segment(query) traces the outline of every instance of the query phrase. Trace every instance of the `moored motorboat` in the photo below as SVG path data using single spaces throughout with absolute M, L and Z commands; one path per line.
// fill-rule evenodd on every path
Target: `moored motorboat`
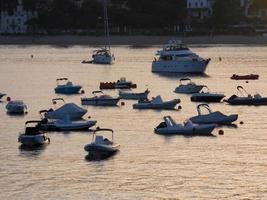
M 147 89 L 143 92 L 137 93 L 126 91 L 121 91 L 120 89 L 119 94 L 119 95 L 121 99 L 130 99 L 135 100 L 146 99 L 148 98 L 148 94 L 151 92 Z
M 259 75 L 257 74 L 242 75 L 233 74 L 231 78 L 231 79 L 236 80 L 258 80 L 259 79 Z
M 155 133 L 165 135 L 173 135 L 173 134 L 189 136 L 194 135 L 200 135 L 207 136 L 212 135 L 212 132 L 216 126 L 215 124 L 204 124 L 206 125 L 196 124 L 193 123 L 189 120 L 187 121 L 183 124 L 177 124 L 170 116 L 166 116 L 162 119 L 164 119 L 164 122 L 162 122 L 154 129 Z
M 231 105 L 253 105 L 257 106 L 262 105 L 267 105 L 267 97 L 263 97 L 258 93 L 256 93 L 253 97 L 252 95 L 247 93 L 245 89 L 241 86 L 238 86 L 237 89 L 241 94 L 242 96 L 233 95 L 229 98 L 225 100 L 224 101 Z
M 176 88 L 174 92 L 176 93 L 191 94 L 200 92 L 205 85 L 198 85 L 193 82 L 192 82 L 190 78 L 184 78 L 180 79 L 180 85 L 177 87 Z
M 51 131 L 78 131 L 87 130 L 92 127 L 98 122 L 93 120 L 89 120 L 71 121 L 66 115 L 66 118 L 62 120 L 63 119 L 53 120 L 49 120 L 46 118 L 42 119 L 38 125 L 40 129 L 40 130 Z
M 84 146 L 84 150 L 88 152 L 88 153 L 96 156 L 100 155 L 101 156 L 108 156 L 112 155 L 119 150 L 120 145 L 114 142 L 114 134 L 112 129 L 97 129 L 93 132 L 92 137 L 92 141 L 91 143 Z M 110 139 L 102 137 L 104 136 L 102 135 L 98 135 L 100 131 L 101 132 L 109 132 L 113 135 L 112 136 Z
M 198 116 L 191 117 L 190 119 L 193 123 L 200 124 L 212 124 L 225 125 L 229 125 L 231 124 L 238 119 L 238 115 L 237 114 L 227 115 L 224 114 L 219 111 L 212 112 L 208 104 L 200 104 L 197 106 Z M 203 109 L 207 110 L 208 113 L 206 114 L 205 115 L 201 109 Z
M 104 94 L 102 91 L 94 91 L 91 93 L 95 96 L 94 97 L 86 98 L 88 97 L 81 98 L 81 103 L 82 105 L 86 105 L 103 106 L 116 106 L 118 103 L 120 99 L 119 97 L 113 97 L 109 95 Z M 101 95 L 98 95 L 99 94 Z
M 163 49 L 158 51 L 156 54 L 157 58 L 156 57 L 152 63 L 152 72 L 158 72 L 163 73 L 161 72 L 176 73 L 204 73 L 210 61 L 210 59 L 205 59 L 192 52 L 187 46 L 180 41 L 172 40 L 167 43 L 169 44 L 164 45 Z
M 87 113 L 87 110 L 76 105 L 77 104 L 71 103 L 65 103 L 65 102 L 64 99 L 60 98 L 55 98 L 57 99 L 53 99 L 52 102 L 55 103 L 58 101 L 63 101 L 64 103 L 62 106 L 54 110 L 55 109 L 44 110 L 46 111 L 45 116 L 46 118 L 51 119 L 64 119 L 67 114 L 71 120 L 75 120 L 80 119 Z
M 75 85 L 66 78 L 61 78 L 57 79 L 57 87 L 55 89 L 55 93 L 64 94 L 78 94 L 80 90 L 83 87 L 80 85 Z M 64 84 L 60 84 L 60 81 L 66 81 L 66 83 Z
M 166 109 L 168 110 L 175 109 L 176 105 L 180 103 L 180 99 L 175 99 L 168 101 L 163 101 L 160 95 L 158 95 L 158 96 L 151 100 L 139 100 L 138 103 L 134 104 L 133 103 L 133 108 L 136 109 Z
M 27 106 L 26 105 L 23 101 L 19 100 L 12 100 L 11 102 L 10 100 L 6 106 L 7 112 L 9 114 L 25 114 L 26 110 L 27 110 Z
M 46 135 L 42 130 L 41 132 L 37 126 L 29 127 L 29 126 L 27 127 L 28 124 L 37 124 L 41 121 L 28 121 L 24 124 L 26 125 L 25 132 L 19 135 L 18 140 L 18 142 L 22 143 L 22 145 L 30 147 L 40 146 L 46 144 L 50 143 L 50 138 L 46 136 Z
M 207 88 L 207 91 L 203 91 L 203 88 L 202 91 L 198 93 L 194 93 L 191 97 L 191 101 L 198 102 L 221 102 L 221 100 L 226 96 L 223 94 L 218 93 L 210 92 L 207 86 L 202 87 L 205 88 Z

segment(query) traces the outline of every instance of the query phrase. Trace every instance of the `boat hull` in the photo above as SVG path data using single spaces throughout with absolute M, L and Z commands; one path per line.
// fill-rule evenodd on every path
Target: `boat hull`
M 167 61 L 159 60 L 157 61 L 153 61 L 152 66 L 152 72 L 156 72 L 179 73 L 197 73 L 201 74 L 204 73 L 208 65 L 209 61 L 210 60 L 201 60 L 195 61 L 191 60 L 183 61 Z
M 84 105 L 102 106 L 116 106 L 118 103 L 120 99 L 121 98 L 111 99 L 97 99 L 91 98 L 93 99 L 88 98 L 85 98 L 81 99 L 81 104 Z
M 149 102 L 150 103 L 141 103 L 133 104 L 133 108 L 136 109 L 165 109 L 170 110 L 175 109 L 176 105 L 181 102 L 180 101 L 179 99 L 178 99 L 174 99 L 176 100 L 168 101 L 161 103 L 154 104 Z
M 96 57 L 95 55 L 92 61 L 92 63 L 99 64 L 108 64 L 110 65 L 114 63 L 114 58 L 112 56 L 108 55 L 109 56 L 103 55 L 97 55 Z
M 238 119 L 238 115 L 233 115 L 221 117 L 215 118 L 216 117 L 212 117 L 209 115 L 199 115 L 201 116 L 196 116 L 189 119 L 194 123 L 199 124 L 211 124 L 226 125 L 231 124 L 237 120 Z
M 252 98 L 254 99 L 250 98 L 240 98 L 236 99 L 231 99 L 225 100 L 228 104 L 233 105 L 255 105 L 253 106 L 267 105 L 267 98 L 259 98 L 261 99 Z
M 74 86 L 70 87 L 59 87 L 55 88 L 55 93 L 60 94 L 78 94 L 81 88 L 81 86 Z
M 95 153 L 102 154 L 110 154 L 114 153 L 118 151 L 120 146 L 119 144 L 109 145 L 93 144 L 87 144 L 89 145 L 85 145 L 84 150 L 90 153 L 97 154 Z
M 175 127 L 157 128 L 155 129 L 155 133 L 163 135 L 186 135 L 184 136 L 191 135 L 212 135 L 212 131 L 214 130 L 215 126 L 214 124 L 210 124 L 208 125 L 201 125 L 188 128 L 189 127 L 178 127 L 180 128 Z
M 25 135 L 23 134 L 19 136 L 18 141 L 19 142 L 23 144 L 21 145 L 28 146 L 39 146 L 50 143 L 50 138 L 48 138 L 48 137 L 44 135 L 46 134 L 32 135 Z
M 196 102 L 221 102 L 221 100 L 226 96 L 222 95 L 208 95 L 196 94 L 191 96 L 191 101 Z
M 140 100 L 140 99 L 142 100 L 147 99 L 148 95 L 148 93 L 126 93 L 120 92 L 119 95 L 121 99 L 125 99 L 136 100 Z

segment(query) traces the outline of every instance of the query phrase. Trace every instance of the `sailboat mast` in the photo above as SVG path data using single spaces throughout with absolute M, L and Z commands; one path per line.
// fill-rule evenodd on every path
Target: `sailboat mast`
M 108 17 L 107 8 L 107 0 L 103 0 L 104 14 L 104 28 L 106 41 L 105 44 L 105 49 L 108 49 L 110 52 L 110 42 L 109 27 Z

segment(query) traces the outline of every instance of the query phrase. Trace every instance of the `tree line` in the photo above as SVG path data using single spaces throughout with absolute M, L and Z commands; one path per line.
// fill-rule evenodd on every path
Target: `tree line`
M 186 0 L 146 0 L 142 1 L 136 0 L 108 0 L 108 14 L 111 27 L 116 27 L 138 29 L 149 29 L 147 30 L 160 29 L 173 30 L 173 27 L 178 25 L 181 27 L 188 23 L 188 18 L 186 4 Z M 103 6 L 101 0 L 83 0 L 81 6 L 74 0 L 23 0 L 23 4 L 26 9 L 35 10 L 38 12 L 38 18 L 30 20 L 29 24 L 39 29 L 48 30 L 55 30 L 86 29 L 91 30 L 103 28 Z M 212 18 L 209 19 L 198 25 L 210 28 L 224 28 L 232 24 L 237 24 L 244 19 L 244 14 L 240 7 L 240 0 L 217 0 L 214 5 L 213 14 Z M 18 2 L 18 0 L 1 0 L 1 10 L 5 9 L 11 12 Z M 258 0 L 266 4 L 266 1 Z

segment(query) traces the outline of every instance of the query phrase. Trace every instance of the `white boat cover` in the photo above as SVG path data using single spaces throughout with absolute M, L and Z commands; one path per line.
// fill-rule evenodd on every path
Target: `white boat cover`
M 66 103 L 61 107 L 55 110 L 56 111 L 51 111 L 46 114 L 48 118 L 61 119 L 67 118 L 66 117 L 66 115 L 68 115 L 70 119 L 76 118 L 80 118 L 84 115 L 86 114 L 87 110 L 80 107 L 73 103 Z

